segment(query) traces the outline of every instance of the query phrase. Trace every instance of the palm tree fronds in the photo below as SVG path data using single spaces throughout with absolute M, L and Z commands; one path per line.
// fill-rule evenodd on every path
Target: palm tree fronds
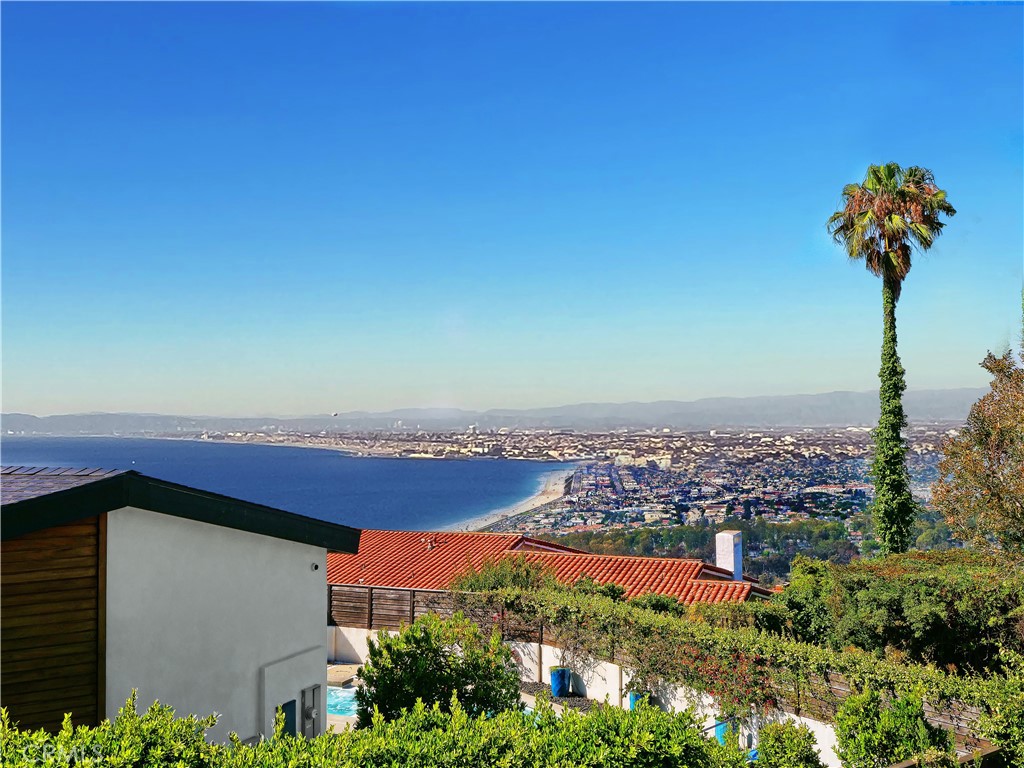
M 869 166 L 863 182 L 844 186 L 842 192 L 842 207 L 831 215 L 826 223 L 827 230 L 837 244 L 843 244 L 849 259 L 863 259 L 868 270 L 877 276 L 883 277 L 891 286 L 895 297 L 899 296 L 901 283 L 910 270 L 912 245 L 924 251 L 931 247 L 944 226 L 939 216 L 954 216 L 956 211 L 947 201 L 946 192 L 938 188 L 929 169 L 913 166 L 904 169 L 895 163 Z

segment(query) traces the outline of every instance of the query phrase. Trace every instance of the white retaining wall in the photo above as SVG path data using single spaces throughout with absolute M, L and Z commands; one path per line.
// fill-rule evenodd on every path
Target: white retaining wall
M 606 702 L 622 707 L 628 707 L 629 672 L 618 665 L 608 662 L 592 662 L 585 666 L 570 662 L 565 665 L 574 669 L 572 682 L 573 690 L 592 699 Z M 835 753 L 835 733 L 831 724 L 779 711 L 770 716 L 755 716 L 740 728 L 740 743 L 752 748 L 757 746 L 757 729 L 770 722 L 788 719 L 807 726 L 814 734 L 822 760 L 830 768 L 841 768 L 841 763 Z M 509 644 L 519 666 L 521 679 L 549 683 L 548 668 L 562 663 L 562 650 L 552 646 L 512 640 Z M 346 627 L 328 627 L 328 648 L 330 660 L 340 663 L 365 663 L 368 653 L 367 640 L 378 633 L 374 630 Z M 651 702 L 667 710 L 677 711 L 692 707 L 709 732 L 715 726 L 717 711 L 710 697 L 684 687 L 672 686 L 658 692 Z

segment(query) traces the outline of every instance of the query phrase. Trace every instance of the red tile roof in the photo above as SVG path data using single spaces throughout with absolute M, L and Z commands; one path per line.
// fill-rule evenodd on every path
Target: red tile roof
M 517 534 L 504 534 L 363 530 L 358 553 L 354 555 L 328 553 L 327 581 L 331 584 L 348 584 L 413 589 L 444 589 L 470 565 L 478 569 L 486 560 L 520 554 L 530 561 L 550 566 L 559 582 L 570 584 L 586 575 L 599 583 L 614 583 L 625 588 L 627 598 L 653 593 L 676 597 L 687 604 L 698 602 L 744 601 L 754 594 L 766 596 L 767 591 L 746 581 L 731 581 L 729 571 L 696 559 L 661 558 L 592 554 Z
M 680 596 L 680 601 L 687 605 L 698 602 L 705 603 L 740 602 L 747 601 L 753 592 L 764 596 L 768 595 L 767 591 L 746 581 L 694 580 L 687 585 L 686 591 Z
M 646 593 L 653 593 L 674 596 L 682 596 L 692 581 L 703 576 L 728 578 L 728 572 L 695 559 L 661 558 L 650 557 L 586 554 L 537 553 L 531 552 L 524 555 L 528 561 L 543 563 L 552 568 L 557 581 L 570 585 L 585 575 L 602 584 L 613 583 L 626 589 L 625 597 L 630 598 Z
M 445 532 L 395 531 L 364 529 L 361 534 L 358 553 L 354 555 L 328 553 L 327 580 L 329 584 L 363 584 L 373 586 L 424 589 L 446 589 L 454 579 L 471 565 L 477 569 L 488 559 L 492 560 L 511 552 L 541 549 L 568 552 L 579 552 L 574 549 L 517 534 Z

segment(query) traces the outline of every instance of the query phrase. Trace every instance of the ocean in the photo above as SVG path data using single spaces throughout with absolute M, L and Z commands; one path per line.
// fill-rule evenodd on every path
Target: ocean
M 135 470 L 146 475 L 355 527 L 406 530 L 430 530 L 454 525 L 522 501 L 537 493 L 547 472 L 571 468 L 571 464 L 493 459 L 435 460 L 350 457 L 335 451 L 313 448 L 137 438 L 79 437 L 5 437 L 0 443 L 0 460 L 5 465 L 61 466 Z

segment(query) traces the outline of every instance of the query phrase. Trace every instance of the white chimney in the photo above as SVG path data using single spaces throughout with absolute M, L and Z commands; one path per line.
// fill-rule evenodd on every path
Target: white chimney
M 730 530 L 717 533 L 716 538 L 716 565 L 732 573 L 733 580 L 743 581 L 742 550 L 742 535 L 740 531 Z

